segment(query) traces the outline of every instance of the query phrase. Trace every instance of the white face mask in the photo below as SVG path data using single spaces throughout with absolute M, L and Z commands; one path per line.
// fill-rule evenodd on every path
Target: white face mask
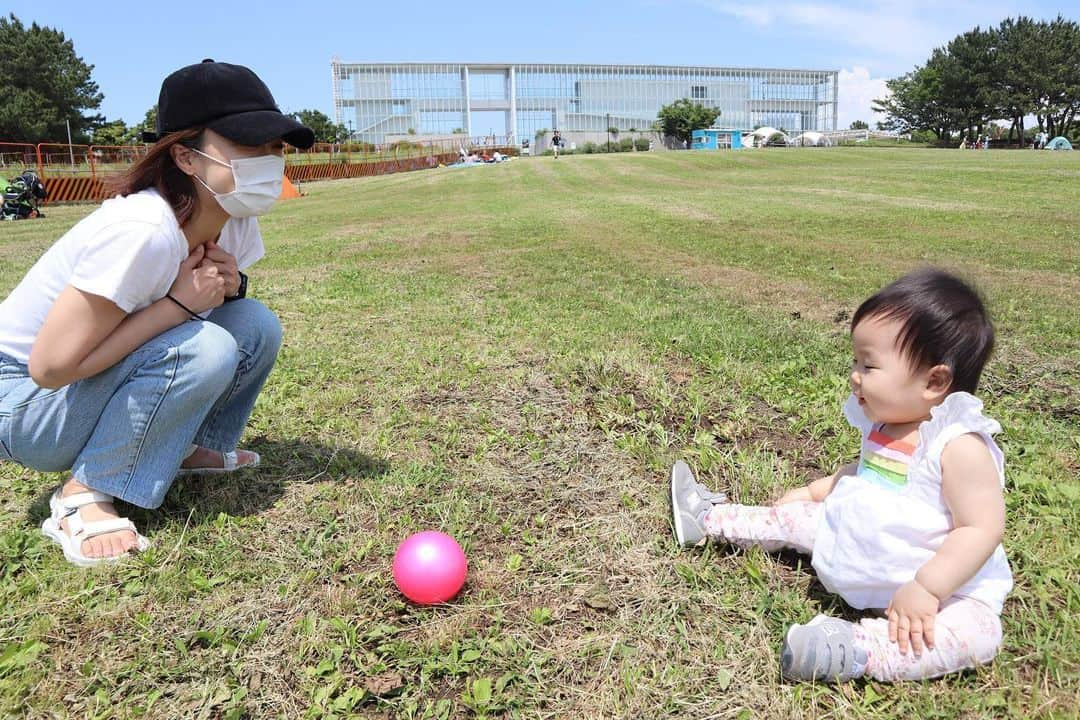
M 278 199 L 282 190 L 285 162 L 283 156 L 273 154 L 247 158 L 234 159 L 229 162 L 224 162 L 197 149 L 191 148 L 197 153 L 219 164 L 231 168 L 234 179 L 234 191 L 227 193 L 217 193 L 199 175 L 193 175 L 215 198 L 221 207 L 232 217 L 250 217 L 264 214 L 272 208 Z

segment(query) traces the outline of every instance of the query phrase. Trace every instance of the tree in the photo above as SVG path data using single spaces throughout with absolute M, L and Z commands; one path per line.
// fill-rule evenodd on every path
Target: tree
M 954 129 L 982 135 L 988 123 L 999 119 L 1012 120 L 1011 136 L 1015 132 L 1020 143 L 1025 139 L 1025 118 L 1034 115 L 1040 128 L 1051 135 L 1069 133 L 1080 117 L 1080 24 L 1059 16 L 1054 21 L 1038 21 L 1024 16 L 1004 19 L 998 27 L 982 30 L 977 27 L 956 37 L 943 48 L 935 49 L 926 63 L 901 77 L 886 82 L 892 96 L 876 100 L 874 111 L 886 114 L 885 126 L 904 131 L 931 130 L 943 141 L 948 141 Z
M 158 107 L 156 103 L 146 111 L 142 122 L 130 127 L 124 144 L 133 143 L 142 143 L 142 132 L 148 132 L 155 133 L 157 121 Z
M 130 130 L 122 119 L 118 119 L 110 122 L 104 122 L 92 129 L 92 134 L 91 141 L 93 145 L 114 146 L 128 144 L 130 135 Z
M 891 130 L 907 133 L 924 130 L 933 132 L 941 143 L 950 141 L 954 128 L 962 127 L 962 120 L 952 102 L 943 92 L 943 78 L 948 72 L 949 59 L 943 49 L 935 49 L 926 64 L 900 77 L 885 82 L 891 96 L 874 100 L 873 111 L 887 115 L 883 124 Z
M 1034 39 L 1029 57 L 1035 64 L 1034 80 L 1030 84 L 1030 97 L 1038 123 L 1050 136 L 1067 135 L 1080 107 L 1080 25 L 1059 16 L 1052 22 L 1040 22 L 1035 26 Z
M 1033 57 L 1036 29 L 1036 22 L 1022 16 L 1015 19 L 1006 18 L 995 31 L 997 47 L 994 66 L 994 76 L 991 86 L 991 96 L 999 116 L 1010 119 L 1013 124 L 1009 132 L 1018 131 L 1018 144 L 1024 144 L 1025 117 L 1033 113 L 1033 107 L 1031 82 L 1034 76 L 1033 72 L 1039 61 Z
M 687 98 L 683 98 L 671 104 L 663 106 L 658 113 L 658 123 L 664 135 L 671 136 L 682 142 L 689 144 L 693 131 L 710 127 L 720 115 L 720 110 L 713 108 L 708 108 Z
M 0 137 L 10 141 L 34 143 L 67 139 L 67 122 L 76 141 L 87 140 L 87 131 L 104 121 L 103 116 L 83 114 L 99 107 L 103 97 L 91 76 L 93 66 L 87 64 L 76 54 L 72 43 L 59 31 L 33 24 L 27 29 L 13 13 L 7 18 L 0 18 L 0 100 Z
M 977 27 L 958 36 L 948 43 L 940 60 L 941 75 L 940 98 L 950 105 L 962 128 L 970 134 L 983 135 L 983 126 L 996 116 L 992 94 L 992 78 L 995 71 L 996 34 L 993 30 L 983 31 Z
M 334 143 L 343 141 L 348 138 L 349 132 L 345 126 L 333 123 L 329 117 L 320 111 L 304 109 L 290 115 L 312 130 L 317 142 Z
M 869 130 L 869 124 L 862 120 L 854 120 L 850 125 L 849 129 L 854 130 Z

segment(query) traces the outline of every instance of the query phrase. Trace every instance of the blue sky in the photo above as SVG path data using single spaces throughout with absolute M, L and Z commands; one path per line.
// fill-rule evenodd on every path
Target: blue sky
M 275 0 L 162 3 L 122 0 L 96 4 L 85 0 L 55 0 L 24 4 L 14 12 L 24 24 L 35 22 L 64 31 L 83 60 L 95 66 L 93 76 L 105 96 L 100 112 L 135 124 L 156 100 L 161 80 L 171 71 L 206 57 L 247 65 L 267 82 L 284 112 L 314 107 L 332 116 L 329 62 L 335 54 L 344 61 L 557 62 L 786 67 L 840 70 L 840 122 L 844 128 L 854 119 L 874 120 L 869 102 L 884 93 L 884 80 L 903 73 L 925 60 L 931 50 L 972 27 L 994 25 L 1009 16 L 1080 18 L 1080 1 L 926 0 L 842 2 L 838 0 L 765 2 L 709 0 L 623 0 L 619 2 L 581 2 L 513 3 L 478 0 L 469 3 L 383 2 L 311 3 Z

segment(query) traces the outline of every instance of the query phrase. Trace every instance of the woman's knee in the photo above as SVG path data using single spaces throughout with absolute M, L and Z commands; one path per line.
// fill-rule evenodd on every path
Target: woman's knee
M 248 356 L 256 364 L 267 361 L 272 362 L 276 357 L 282 342 L 282 327 L 276 314 L 256 299 L 242 299 L 223 307 L 223 312 L 214 314 L 210 318 L 212 322 L 217 322 L 234 336 L 242 352 Z
M 210 322 L 201 322 L 202 327 L 179 347 L 180 357 L 180 372 L 198 386 L 204 386 L 220 394 L 235 375 L 239 361 L 239 354 L 236 340 L 229 332 Z
M 250 300 L 251 306 L 250 311 L 254 320 L 252 324 L 255 336 L 254 351 L 257 356 L 275 359 L 282 344 L 283 332 L 282 327 L 279 319 L 274 312 L 259 301 Z

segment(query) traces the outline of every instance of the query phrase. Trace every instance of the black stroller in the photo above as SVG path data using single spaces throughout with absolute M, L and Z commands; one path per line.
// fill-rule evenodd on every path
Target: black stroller
M 39 202 L 47 198 L 48 193 L 43 183 L 34 171 L 28 169 L 24 171 L 17 177 L 11 180 L 4 190 L 2 209 L 0 209 L 0 220 L 16 220 L 43 216 L 38 207 Z

